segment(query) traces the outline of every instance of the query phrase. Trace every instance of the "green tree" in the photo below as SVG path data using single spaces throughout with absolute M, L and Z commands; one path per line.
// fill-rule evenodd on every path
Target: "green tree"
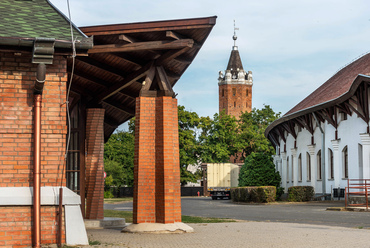
M 239 142 L 237 142 L 239 150 L 241 150 L 244 157 L 246 157 L 253 152 L 257 153 L 262 152 L 268 155 L 272 155 L 275 154 L 275 149 L 271 143 L 264 135 L 265 130 L 267 127 L 269 125 L 280 116 L 280 113 L 275 113 L 269 105 L 264 105 L 263 109 L 258 109 L 254 108 L 250 113 L 246 112 L 241 115 L 239 120 L 238 133 L 238 138 Z
M 179 144 L 180 166 L 180 180 L 182 185 L 186 184 L 186 182 L 196 182 L 197 176 L 187 170 L 187 166 L 191 164 L 195 164 L 199 163 L 198 149 L 199 147 L 196 135 L 196 131 L 200 121 L 200 119 L 197 113 L 185 110 L 185 106 L 178 106 L 178 122 Z
M 119 131 L 111 135 L 111 136 L 104 146 L 104 157 L 105 171 L 107 174 L 107 176 L 112 176 L 113 180 L 112 185 L 119 187 L 122 185 L 133 186 L 134 178 L 133 172 L 134 166 L 134 137 L 132 133 L 123 131 Z
M 240 149 L 241 145 L 239 144 L 237 122 L 236 118 L 234 116 L 226 115 L 224 111 L 220 115 L 215 113 L 213 121 L 210 117 L 202 117 L 200 123 L 199 127 L 201 131 L 199 138 L 200 149 L 199 151 L 202 162 L 209 163 L 220 163 L 229 162 L 230 156 L 236 154 Z
M 277 198 L 279 198 L 283 192 L 283 188 L 280 187 L 281 181 L 280 173 L 275 170 L 275 166 L 272 159 L 272 156 L 261 152 L 256 153 L 252 152 L 249 156 L 246 157 L 245 162 L 240 171 L 239 178 L 239 187 L 250 186 L 276 186 Z

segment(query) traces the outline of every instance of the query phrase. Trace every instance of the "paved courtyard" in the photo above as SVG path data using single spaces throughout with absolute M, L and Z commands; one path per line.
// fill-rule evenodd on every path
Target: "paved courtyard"
M 90 246 L 94 247 L 123 247 L 136 248 L 179 247 L 195 248 L 210 247 L 230 248 L 235 247 L 282 247 L 286 248 L 293 247 L 370 247 L 369 237 L 370 233 L 370 212 L 347 212 L 325 211 L 327 206 L 342 206 L 342 202 L 326 203 L 293 204 L 259 205 L 246 205 L 234 204 L 229 201 L 213 201 L 206 198 L 182 198 L 183 215 L 195 215 L 209 217 L 232 217 L 239 216 L 241 221 L 230 223 L 204 224 L 188 224 L 194 228 L 194 233 L 180 234 L 139 234 L 121 233 L 119 229 L 102 229 L 88 230 L 89 241 L 101 241 L 101 246 Z M 105 208 L 121 210 L 130 210 L 130 203 L 114 204 L 105 205 Z M 265 216 L 264 220 L 261 216 Z

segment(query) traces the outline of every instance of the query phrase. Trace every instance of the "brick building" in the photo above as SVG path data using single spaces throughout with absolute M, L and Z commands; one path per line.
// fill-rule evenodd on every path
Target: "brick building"
M 215 23 L 215 17 L 180 20 L 98 26 L 78 28 L 70 24 L 67 18 L 46 0 L 2 0 L 0 4 L 2 21 L 0 28 L 0 247 L 38 247 L 42 244 L 64 243 L 71 244 L 87 244 L 87 239 L 82 219 L 103 219 L 103 180 L 104 164 L 103 159 L 104 143 L 119 125 L 136 115 L 135 189 L 134 222 L 171 223 L 181 222 L 181 211 L 178 174 L 177 105 L 172 88 L 190 64 L 205 41 Z
M 236 43 L 237 37 L 234 31 L 233 41 L 234 39 L 234 45 L 232 49 L 227 67 L 225 71 L 225 75 L 221 70 L 219 73 L 218 83 L 219 87 L 219 112 L 225 111 L 226 114 L 235 116 L 237 119 L 241 114 L 243 112 L 250 112 L 252 109 L 252 93 L 253 79 L 251 71 L 246 72 L 243 67 L 240 55 Z

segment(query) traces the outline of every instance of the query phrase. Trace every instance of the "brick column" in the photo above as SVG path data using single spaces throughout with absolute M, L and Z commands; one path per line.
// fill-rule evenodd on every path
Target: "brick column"
M 104 202 L 104 159 L 104 109 L 96 108 L 86 109 L 86 146 L 87 150 L 86 159 L 86 188 L 87 192 L 86 203 L 86 219 L 104 219 L 104 210 L 103 206 Z
M 135 164 L 134 171 L 135 177 L 133 222 L 136 224 L 143 223 L 167 223 L 181 222 L 181 206 L 180 183 L 179 154 L 177 100 L 171 97 L 165 96 L 161 97 L 138 97 L 136 101 L 135 145 Z

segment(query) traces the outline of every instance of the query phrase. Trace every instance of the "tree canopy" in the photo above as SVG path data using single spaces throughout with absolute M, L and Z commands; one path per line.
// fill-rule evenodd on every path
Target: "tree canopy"
M 249 113 L 243 113 L 238 121 L 234 116 L 227 115 L 223 112 L 212 117 L 201 117 L 195 112 L 186 110 L 184 106 L 178 106 L 178 130 L 179 136 L 180 176 L 181 183 L 191 182 L 195 182 L 199 175 L 193 174 L 187 170 L 188 165 L 196 165 L 202 163 L 221 163 L 230 161 L 230 156 L 240 153 L 245 157 L 255 152 L 261 152 L 270 155 L 274 154 L 275 150 L 268 139 L 265 138 L 264 131 L 271 122 L 278 118 L 280 114 L 276 114 L 268 105 L 261 109 L 254 109 Z M 105 145 L 104 157 L 107 176 L 112 176 L 109 179 L 111 185 L 120 186 L 122 185 L 133 186 L 134 137 L 135 125 L 134 118 L 129 121 L 129 131 L 118 131 L 112 135 Z

